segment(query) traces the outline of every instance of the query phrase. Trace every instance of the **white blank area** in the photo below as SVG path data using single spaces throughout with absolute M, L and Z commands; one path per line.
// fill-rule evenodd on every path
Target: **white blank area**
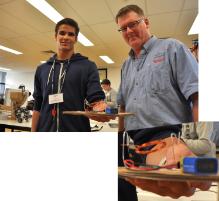
M 204 1 L 206 0 L 199 0 L 200 26 L 200 36 L 199 34 L 200 44 L 199 48 L 200 52 L 199 57 L 200 58 L 199 73 L 200 80 L 199 81 L 199 121 L 219 121 L 219 66 L 218 61 L 219 55 L 218 51 L 219 43 L 218 37 L 219 33 L 218 24 L 219 14 L 218 10 L 219 6 L 219 1 L 213 0 Z
M 57 201 L 70 201 L 74 200 L 81 201 L 89 200 L 102 201 L 104 196 L 104 201 L 110 201 L 117 200 L 117 133 L 54 133 L 23 133 L 7 134 L 0 134 L 0 157 L 1 161 L 0 170 L 0 200 L 9 201 L 40 201 L 46 201 L 50 200 Z

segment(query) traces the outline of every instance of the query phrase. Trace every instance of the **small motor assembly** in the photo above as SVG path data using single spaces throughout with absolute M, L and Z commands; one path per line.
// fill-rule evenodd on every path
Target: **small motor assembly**
M 30 112 L 28 109 L 21 107 L 20 107 L 16 109 L 15 114 L 16 118 L 19 123 L 22 123 L 24 119 L 25 120 L 26 120 L 27 123 L 30 117 L 31 117 Z

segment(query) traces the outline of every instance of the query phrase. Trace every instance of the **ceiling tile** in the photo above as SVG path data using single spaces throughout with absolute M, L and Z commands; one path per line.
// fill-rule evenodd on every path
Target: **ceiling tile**
M 2 6 L 2 10 L 5 10 L 10 16 L 10 18 L 8 19 L 15 18 L 21 23 L 25 24 L 30 27 L 36 32 L 36 31 L 41 32 L 50 31 L 54 29 L 55 24 L 49 19 L 35 8 L 27 2 L 23 0 L 17 0 Z M 18 11 L 19 9 L 19 13 Z
M 1 0 L 0 2 L 0 6 L 4 5 L 5 4 L 9 3 L 13 0 Z
M 184 7 L 183 9 L 198 9 L 198 0 L 185 0 Z
M 26 37 L 22 37 L 18 38 L 14 38 L 7 41 L 7 43 L 5 43 L 6 46 L 17 50 L 18 51 L 23 52 L 23 54 L 27 54 L 31 49 L 31 52 L 35 52 L 35 53 L 40 51 L 42 49 L 40 45 L 31 40 Z
M 168 12 L 179 11 L 181 10 L 184 2 L 184 0 L 147 0 L 148 14 L 149 15 L 155 14 Z
M 58 0 L 47 0 L 48 3 L 52 6 L 65 18 L 67 17 L 70 18 L 74 19 L 79 25 L 80 26 L 85 25 L 85 23 L 81 17 L 77 14 L 77 10 L 74 9 L 69 3 L 64 0 L 56 1 Z
M 87 24 L 98 24 L 96 23 L 111 21 L 113 17 L 113 16 L 105 1 L 101 0 L 94 0 L 90 1 L 84 0 L 73 0 L 75 1 L 69 0 L 64 0 L 69 3 L 69 4 L 78 14 L 85 22 Z
M 179 19 L 179 20 L 176 26 L 175 34 L 183 34 L 187 35 L 197 15 L 197 11 L 191 10 L 186 10 L 188 11 L 183 11 L 180 16 Z
M 14 15 L 11 15 L 5 12 L 4 10 L 0 9 L 0 26 L 3 26 L 9 29 L 13 28 L 14 32 L 17 33 L 18 36 L 21 36 L 35 33 L 37 31 L 31 27 L 18 19 L 16 16 L 16 12 L 14 17 Z
M 28 39 L 34 42 L 40 46 L 41 50 L 42 51 L 52 49 L 50 50 L 54 50 L 56 49 L 56 45 L 54 44 L 56 44 L 55 40 L 54 33 L 52 35 L 52 32 L 47 32 L 49 33 L 43 33 L 42 35 L 42 33 L 30 35 L 26 37 Z
M 100 44 L 103 43 L 103 42 L 100 37 L 96 34 L 95 29 L 93 26 L 81 26 L 80 29 L 82 34 L 86 36 L 94 45 L 95 46 Z
M 8 39 L 9 38 L 13 38 L 17 37 L 17 32 L 16 34 L 12 28 L 10 29 L 6 27 L 2 26 L 0 26 L 0 38 Z
M 147 13 L 147 10 L 145 6 L 145 0 L 106 0 L 107 3 L 110 9 L 113 14 L 114 17 L 114 19 L 117 14 L 119 10 L 120 9 L 125 6 L 128 5 L 133 4 L 137 5 L 142 8 L 145 13 Z
M 168 37 L 172 36 L 175 32 L 175 28 L 177 24 L 179 16 L 179 14 L 178 12 L 174 12 L 174 13 L 163 14 L 150 16 L 149 19 L 151 29 L 151 33 L 157 36 L 158 37 Z
M 100 37 L 104 44 L 106 42 L 109 43 L 116 43 L 121 41 L 121 35 L 118 31 L 117 32 L 118 28 L 117 24 L 113 21 L 110 22 L 102 24 L 97 24 L 92 26 L 93 31 Z
M 149 17 L 151 24 L 151 32 L 159 37 L 174 37 L 180 40 L 189 46 L 193 38 L 198 36 L 188 36 L 187 31 L 191 25 L 197 12 L 198 4 L 198 0 L 103 0 L 94 0 L 90 1 L 86 0 L 46 0 L 65 17 L 70 17 L 76 20 L 79 24 L 82 33 L 95 44 L 91 47 L 86 47 L 77 42 L 75 47 L 75 51 L 87 56 L 99 66 L 115 67 L 120 68 L 128 54 L 130 48 L 125 42 L 121 34 L 117 30 L 118 28 L 114 18 L 120 8 L 128 4 L 137 4 L 142 8 Z M 0 53 L 0 66 L 4 64 L 12 67 L 16 70 L 25 71 L 35 71 L 37 65 L 39 65 L 40 60 L 47 60 L 52 54 L 43 54 L 41 50 L 56 50 L 56 43 L 54 39 L 54 30 L 55 24 L 28 3 L 24 0 L 0 0 L 0 44 L 25 53 L 19 56 L 2 51 Z M 107 54 L 116 62 L 112 65 L 108 65 L 99 58 L 100 54 Z

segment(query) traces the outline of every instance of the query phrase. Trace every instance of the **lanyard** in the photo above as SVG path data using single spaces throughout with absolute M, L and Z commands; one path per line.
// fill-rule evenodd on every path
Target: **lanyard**
M 67 66 L 62 73 L 63 66 L 64 68 L 64 63 L 61 63 L 60 72 L 59 70 L 58 85 L 58 91 L 56 92 L 60 93 L 61 93 L 61 92 L 63 88 L 64 83 L 66 75 L 68 69 L 70 64 L 69 59 L 68 62 Z M 54 73 L 55 69 L 54 71 L 55 65 L 55 58 L 53 62 L 53 63 L 50 69 L 47 81 L 47 86 L 48 86 L 50 81 L 50 77 L 52 78 L 51 82 L 52 86 L 52 93 L 56 93 L 54 91 L 54 81 L 55 83 L 54 76 L 55 76 Z
M 59 95 L 62 91 L 66 75 L 68 69 L 70 64 L 69 59 L 67 65 L 65 69 L 64 66 L 64 62 L 60 63 L 61 66 L 60 67 L 58 79 L 58 87 L 57 92 Z M 50 69 L 47 81 L 47 87 L 48 87 L 50 80 L 50 76 L 51 78 L 51 82 L 52 94 L 56 93 L 55 92 L 54 90 L 55 74 L 55 58 L 53 62 L 53 63 Z M 53 118 L 54 121 L 56 116 L 57 126 L 57 131 L 59 131 L 59 104 L 53 104 L 53 108 L 51 110 L 51 114 Z M 64 72 L 63 69 L 63 67 L 64 68 Z

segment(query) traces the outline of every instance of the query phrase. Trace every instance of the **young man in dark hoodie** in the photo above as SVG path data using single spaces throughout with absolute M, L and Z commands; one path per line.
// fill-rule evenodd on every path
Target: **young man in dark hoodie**
M 53 56 L 45 63 L 39 66 L 38 67 L 35 74 L 34 91 L 33 97 L 35 101 L 32 122 L 32 131 L 57 131 L 90 132 L 89 118 L 82 116 L 63 115 L 63 111 L 70 110 L 75 110 L 84 111 L 84 104 L 85 100 L 91 103 L 95 103 L 94 106 L 104 104 L 103 100 L 105 97 L 104 93 L 101 88 L 97 68 L 94 62 L 91 61 L 86 57 L 74 52 L 74 46 L 77 41 L 79 30 L 77 22 L 69 18 L 65 18 L 57 23 L 55 29 L 55 38 L 57 45 L 57 53 Z

